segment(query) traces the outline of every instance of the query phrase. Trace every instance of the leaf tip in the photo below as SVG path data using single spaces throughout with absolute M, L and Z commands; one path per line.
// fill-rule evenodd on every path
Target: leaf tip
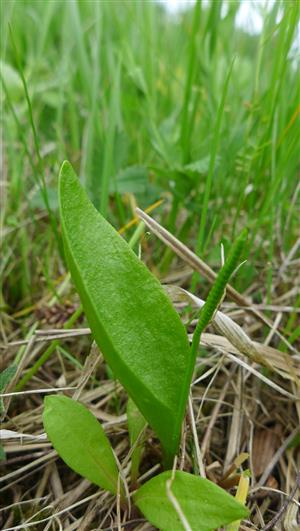
M 58 404 L 62 404 L 66 403 L 67 400 L 71 400 L 69 398 L 64 395 L 61 395 L 54 394 L 50 395 L 47 395 L 44 399 L 44 407 L 48 409 L 52 407 L 52 408 L 58 405 Z
M 59 174 L 59 179 L 60 185 L 61 185 L 68 180 L 70 180 L 72 177 L 74 180 L 75 173 L 73 168 L 71 164 L 68 160 L 66 160 L 62 163 Z
M 64 160 L 61 166 L 60 174 L 61 173 L 68 171 L 71 171 L 69 170 L 73 169 L 71 164 L 67 159 L 65 160 Z

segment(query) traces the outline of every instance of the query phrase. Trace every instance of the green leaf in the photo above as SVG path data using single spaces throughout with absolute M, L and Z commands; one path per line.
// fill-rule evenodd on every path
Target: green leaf
M 6 387 L 13 378 L 15 376 L 17 369 L 17 365 L 10 365 L 0 373 L 0 393 L 3 393 Z M 4 407 L 3 400 L 0 396 L 0 414 L 4 411 Z
M 131 476 L 132 484 L 137 480 L 139 467 L 143 451 L 143 441 L 139 440 L 137 444 L 138 437 L 139 438 L 141 433 L 144 429 L 147 424 L 145 419 L 133 401 L 129 398 L 127 405 L 127 414 L 128 428 L 131 448 L 136 445 L 132 453 L 131 460 Z
M 2 461 L 6 459 L 6 455 L 3 447 L 2 446 L 1 444 L 0 446 L 0 461 Z
M 211 157 L 207 156 L 199 160 L 193 162 L 184 166 L 184 170 L 188 175 L 193 176 L 197 176 L 202 175 L 207 173 L 209 168 L 210 158 Z
M 102 217 L 89 200 L 70 164 L 66 161 L 61 168 L 59 191 L 61 221 L 66 255 L 70 271 L 96 342 L 115 374 L 159 437 L 165 450 L 165 459 L 170 463 L 179 446 L 182 419 L 184 415 L 190 381 L 187 368 L 190 351 L 186 331 L 171 303 L 158 281 L 150 272 L 108 222 Z
M 7 385 L 11 381 L 15 374 L 17 369 L 17 366 L 15 365 L 10 365 L 0 373 L 0 393 L 2 393 Z
M 149 181 L 148 172 L 147 168 L 140 166 L 132 166 L 124 169 L 119 172 L 116 176 L 115 181 L 111 180 L 110 183 L 110 193 L 114 192 L 116 190 L 121 194 L 127 193 L 142 194 L 146 193 Z
M 137 440 L 141 432 L 145 427 L 147 423 L 146 421 L 133 401 L 129 398 L 127 405 L 127 414 L 128 428 L 130 440 L 130 445 L 133 446 Z
M 172 476 L 172 471 L 167 471 L 153 478 L 141 487 L 134 495 L 134 501 L 137 506 L 151 523 L 162 531 L 179 531 L 189 529 L 193 531 L 210 531 L 238 519 L 247 517 L 248 511 L 244 506 L 236 501 L 232 496 L 209 480 L 185 472 L 175 471 L 174 481 L 168 482 Z
M 45 430 L 53 446 L 66 464 L 73 470 L 93 483 L 113 493 L 117 493 L 118 474 L 118 470 L 113 452 L 109 442 L 101 425 L 93 414 L 83 405 L 65 396 L 51 395 L 44 399 L 45 408 L 44 406 L 43 421 Z

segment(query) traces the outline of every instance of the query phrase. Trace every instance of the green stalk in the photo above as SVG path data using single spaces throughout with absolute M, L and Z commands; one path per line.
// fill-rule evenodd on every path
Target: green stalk
M 225 293 L 226 286 L 229 281 L 231 276 L 239 264 L 246 242 L 248 233 L 247 229 L 243 229 L 242 231 L 235 241 L 229 253 L 228 257 L 218 275 L 209 293 L 206 301 L 200 312 L 197 325 L 193 335 L 189 358 L 187 362 L 188 366 L 183 389 L 189 388 L 192 378 L 201 337 L 202 333 L 209 323 L 223 298 Z M 172 466 L 172 459 L 174 456 L 165 456 L 165 461 L 166 465 Z M 185 395 L 181 397 L 185 401 Z
M 232 247 L 225 263 L 218 275 L 208 295 L 206 302 L 200 312 L 198 322 L 195 330 L 193 336 L 191 348 L 191 357 L 193 365 L 195 361 L 198 348 L 200 341 L 201 335 L 205 328 L 207 327 L 224 296 L 227 283 L 229 282 L 231 276 L 239 264 L 240 259 L 246 242 L 248 233 L 247 229 L 244 229 L 237 238 Z
M 194 10 L 193 23 L 191 35 L 189 41 L 189 60 L 185 87 L 181 123 L 181 131 L 180 135 L 183 157 L 183 164 L 185 164 L 189 161 L 190 141 L 192 133 L 189 126 L 189 107 L 191 96 L 196 64 L 196 37 L 200 27 L 201 9 L 201 1 L 197 0 Z
M 129 246 L 133 249 L 136 244 L 140 239 L 145 230 L 145 226 L 144 222 L 140 222 L 137 227 L 135 231 L 131 237 L 128 243 Z
M 45 173 L 43 161 L 41 155 L 37 133 L 34 122 L 31 101 L 28 90 L 17 48 L 14 39 L 12 30 L 10 26 L 10 37 L 18 69 L 22 82 L 27 105 L 30 124 L 33 135 L 35 150 L 38 161 L 38 171 L 34 173 L 37 179 L 45 205 L 48 213 L 51 226 L 56 239 L 58 248 L 61 256 L 63 256 L 62 242 L 58 232 L 57 222 L 52 212 L 49 201 L 45 179 Z

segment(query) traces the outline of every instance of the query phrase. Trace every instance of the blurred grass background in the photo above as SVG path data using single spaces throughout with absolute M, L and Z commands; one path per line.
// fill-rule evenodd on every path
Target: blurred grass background
M 235 25 L 241 1 L 214 1 L 191 4 L 174 16 L 159 3 L 133 1 L 119 2 L 67 0 L 62 1 L 4 0 L 2 4 L 1 56 L 3 152 L 1 189 L 3 202 L 1 218 L 3 239 L 2 264 L 2 306 L 10 314 L 39 301 L 46 292 L 57 296 L 56 280 L 64 269 L 61 261 L 56 189 L 59 167 L 66 157 L 72 162 L 96 207 L 119 229 L 133 217 L 133 203 L 145 208 L 161 198 L 165 201 L 153 214 L 172 232 L 217 269 L 220 265 L 219 243 L 222 239 L 226 249 L 236 233 L 244 224 L 250 228 L 249 254 L 251 258 L 239 275 L 240 286 L 246 290 L 258 276 L 261 287 L 254 293 L 257 302 L 270 302 L 274 293 L 274 274 L 299 237 L 299 67 L 299 2 L 286 0 L 268 3 L 263 13 L 263 27 L 259 34 L 250 34 Z M 170 270 L 172 255 L 153 239 L 152 260 L 161 276 Z M 289 290 L 291 286 L 282 282 L 276 290 Z M 131 237 L 133 228 L 124 235 Z

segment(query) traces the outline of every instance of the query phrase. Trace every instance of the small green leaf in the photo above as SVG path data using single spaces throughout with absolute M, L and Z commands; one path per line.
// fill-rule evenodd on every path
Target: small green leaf
M 2 446 L 1 444 L 0 446 L 0 461 L 2 461 L 6 459 L 6 455 L 3 447 Z
M 15 365 L 10 365 L 0 373 L 0 393 L 2 393 L 7 385 L 11 381 L 15 374 L 17 369 L 17 366 Z
M 146 193 L 149 181 L 148 171 L 146 167 L 140 166 L 133 166 L 120 170 L 116 176 L 115 181 L 113 180 L 110 181 L 110 190 L 112 193 L 116 190 L 121 194 L 127 193 L 142 194 Z
M 13 378 L 15 376 L 17 369 L 17 365 L 10 365 L 0 373 L 0 393 L 3 393 L 6 387 Z M 0 415 L 4 410 L 4 406 L 2 397 L 0 397 Z
M 193 531 L 211 531 L 235 520 L 247 517 L 249 511 L 225 491 L 209 480 L 185 472 L 175 471 L 174 480 L 169 481 L 172 477 L 172 471 L 167 471 L 153 478 L 141 487 L 134 495 L 134 501 L 137 506 L 151 523 L 162 531 L 184 531 L 189 528 Z
M 128 399 L 127 408 L 128 432 L 129 430 L 130 442 L 131 446 L 133 446 L 138 438 L 141 432 L 145 427 L 147 423 L 146 421 L 135 404 L 131 399 Z
M 184 166 L 184 171 L 189 175 L 193 176 L 197 176 L 202 175 L 207 173 L 209 169 L 210 157 L 211 156 L 207 156 L 201 159 Z
M 138 472 L 139 467 L 143 451 L 143 441 L 140 441 L 136 444 L 137 440 L 147 424 L 145 419 L 133 401 L 129 398 L 127 405 L 127 412 L 128 428 L 130 439 L 130 443 L 131 447 L 135 445 L 137 446 L 134 449 L 132 453 L 131 460 L 131 479 L 133 483 L 137 480 Z
M 159 437 L 165 450 L 165 459 L 171 464 L 179 445 L 182 419 L 184 415 L 190 382 L 187 366 L 190 350 L 186 332 L 176 312 L 158 281 L 138 258 L 128 245 L 94 207 L 88 198 L 70 164 L 66 161 L 61 168 L 59 191 L 60 210 L 65 250 L 69 268 L 95 339 L 99 347 L 115 374 Z
M 118 474 L 118 470 L 113 452 L 109 442 L 101 425 L 93 414 L 85 407 L 81 404 L 65 396 L 51 395 L 45 398 L 44 402 L 45 406 L 43 416 L 43 421 L 46 432 L 53 446 L 66 464 L 73 470 L 93 483 L 113 493 L 117 493 Z

